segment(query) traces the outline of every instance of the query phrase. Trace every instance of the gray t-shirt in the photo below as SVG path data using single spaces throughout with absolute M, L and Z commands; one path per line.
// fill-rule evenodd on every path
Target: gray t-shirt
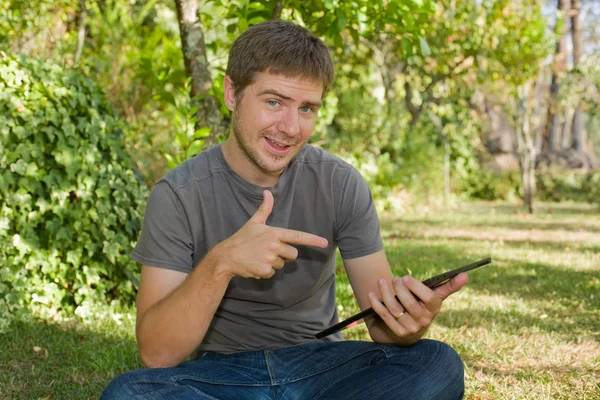
M 269 189 L 274 195 L 274 208 L 267 221 L 267 225 L 303 231 L 325 237 L 330 244 L 326 249 L 296 245 L 299 255 L 295 261 L 288 263 L 271 278 L 259 280 L 233 277 L 198 351 L 229 353 L 292 346 L 312 340 L 317 332 L 338 322 L 335 297 L 335 253 L 337 247 L 345 260 L 372 254 L 383 248 L 377 215 L 369 188 L 357 170 L 343 160 L 307 144 L 296 156 L 286 169 L 275 186 Z M 146 265 L 190 273 L 212 247 L 231 236 L 245 224 L 262 202 L 264 188 L 247 182 L 232 170 L 226 162 L 220 146 L 215 146 L 186 161 L 157 182 L 149 197 L 142 231 L 138 242 L 131 255 L 134 260 Z M 330 341 L 343 339 L 339 333 L 325 339 Z

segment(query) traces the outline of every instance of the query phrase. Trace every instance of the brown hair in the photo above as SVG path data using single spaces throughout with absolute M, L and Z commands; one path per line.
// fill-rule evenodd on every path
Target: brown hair
M 323 97 L 333 80 L 333 61 L 326 45 L 317 37 L 306 29 L 290 22 L 278 20 L 274 20 L 254 25 L 239 36 L 234 42 L 230 51 L 226 73 L 231 79 L 238 100 L 246 87 L 252 83 L 257 72 L 268 72 L 293 77 L 297 76 L 313 80 L 323 85 Z

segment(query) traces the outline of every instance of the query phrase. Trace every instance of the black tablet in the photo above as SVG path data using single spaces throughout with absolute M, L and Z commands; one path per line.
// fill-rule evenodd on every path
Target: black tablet
M 430 278 L 422 282 L 423 284 L 432 289 L 444 284 L 454 277 L 461 273 L 469 271 L 486 265 L 491 263 L 491 258 L 489 257 L 441 274 Z M 369 308 L 346 319 L 316 334 L 315 337 L 318 339 L 322 338 L 339 331 L 351 324 L 368 316 L 374 313 L 373 308 Z

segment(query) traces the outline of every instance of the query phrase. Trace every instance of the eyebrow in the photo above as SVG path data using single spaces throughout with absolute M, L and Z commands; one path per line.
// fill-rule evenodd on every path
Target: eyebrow
M 284 100 L 289 101 L 293 100 L 292 98 L 272 89 L 266 89 L 257 94 L 260 96 L 267 94 L 274 95 L 283 99 Z M 320 102 L 305 101 L 300 105 L 305 106 L 310 106 L 318 108 L 322 107 L 322 103 Z

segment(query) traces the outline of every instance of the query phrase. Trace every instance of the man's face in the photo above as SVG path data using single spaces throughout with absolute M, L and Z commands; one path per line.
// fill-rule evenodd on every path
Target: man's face
M 322 85 L 311 80 L 263 72 L 256 74 L 255 81 L 244 89 L 243 94 L 235 103 L 233 121 L 233 135 L 239 152 L 260 175 L 279 176 L 292 159 L 307 142 L 312 134 L 318 110 L 321 105 Z

